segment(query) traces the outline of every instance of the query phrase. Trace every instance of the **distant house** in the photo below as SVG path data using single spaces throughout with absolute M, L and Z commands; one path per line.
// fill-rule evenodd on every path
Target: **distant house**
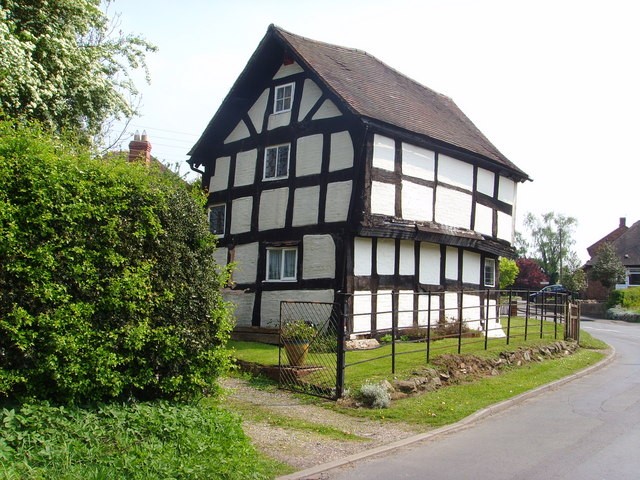
M 626 218 L 622 217 L 617 228 L 591 246 L 587 248 L 590 258 L 585 265 L 585 271 L 588 273 L 597 260 L 598 251 L 603 244 L 608 243 L 612 245 L 625 269 L 625 282 L 616 286 L 617 289 L 623 289 L 632 286 L 640 286 L 640 221 L 636 222 L 630 227 L 626 227 Z M 602 286 L 600 282 L 593 280 L 589 280 L 586 294 L 588 298 L 601 300 L 605 299 L 609 290 Z
M 512 246 L 517 186 L 530 178 L 496 148 L 450 99 L 404 76 L 366 52 L 308 39 L 271 26 L 191 152 L 189 162 L 193 170 L 201 172 L 203 187 L 208 190 L 210 229 L 219 239 L 219 263 L 235 262 L 234 286 L 224 294 L 235 303 L 238 326 L 277 327 L 281 300 L 333 302 L 349 297 L 348 308 L 355 315 L 350 331 L 374 331 L 390 327 L 391 291 L 399 294 L 403 325 L 417 325 L 424 321 L 415 311 L 426 308 L 426 300 L 415 293 L 438 292 L 429 307 L 435 311 L 444 307 L 454 309 L 461 296 L 455 292 L 496 288 L 498 256 L 513 256 Z M 477 305 L 478 315 L 483 315 L 484 295 L 464 295 L 465 305 Z

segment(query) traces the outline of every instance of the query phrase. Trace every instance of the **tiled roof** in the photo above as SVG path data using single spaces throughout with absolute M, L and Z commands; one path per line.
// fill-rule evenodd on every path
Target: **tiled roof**
M 407 77 L 364 51 L 333 45 L 299 36 L 272 25 L 269 29 L 285 42 L 325 83 L 336 95 L 343 99 L 354 114 L 381 122 L 461 148 L 480 155 L 519 173 L 524 179 L 528 179 L 527 175 L 503 155 L 480 131 L 449 97 L 438 93 Z
M 630 227 L 618 238 L 613 243 L 614 247 L 623 265 L 628 266 L 640 266 L 640 220 Z

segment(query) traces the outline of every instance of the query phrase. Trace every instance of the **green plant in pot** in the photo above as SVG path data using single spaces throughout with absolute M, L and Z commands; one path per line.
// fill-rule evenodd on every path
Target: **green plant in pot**
M 284 323 L 281 329 L 281 338 L 289 364 L 293 366 L 301 366 L 305 364 L 310 343 L 315 337 L 317 333 L 315 326 L 311 322 L 307 322 L 301 319 L 297 319 Z

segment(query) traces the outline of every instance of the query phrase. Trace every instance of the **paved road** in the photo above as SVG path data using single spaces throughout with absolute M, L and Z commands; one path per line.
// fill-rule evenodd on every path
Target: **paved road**
M 390 452 L 380 457 L 366 459 L 314 477 L 333 480 L 382 479 L 470 479 L 479 480 L 520 479 L 549 479 L 612 480 L 640 479 L 640 325 L 600 320 L 582 322 L 582 328 L 616 348 L 615 360 L 604 368 L 482 420 L 468 428 Z

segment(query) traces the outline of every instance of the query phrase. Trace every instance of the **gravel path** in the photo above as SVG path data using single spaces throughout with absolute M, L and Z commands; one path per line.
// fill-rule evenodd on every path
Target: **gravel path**
M 294 419 L 300 419 L 321 425 L 331 426 L 347 433 L 356 435 L 365 440 L 337 440 L 309 431 L 271 425 L 266 421 L 255 421 L 249 418 L 243 419 L 243 427 L 246 434 L 250 436 L 255 446 L 269 456 L 299 469 L 303 469 L 338 459 L 413 435 L 419 431 L 416 427 L 389 422 L 385 423 L 341 414 L 316 405 L 305 404 L 290 393 L 282 390 L 266 391 L 251 387 L 248 382 L 235 378 L 227 378 L 222 381 L 222 385 L 229 393 L 231 402 L 238 402 L 269 411 L 280 417 L 284 416 Z

